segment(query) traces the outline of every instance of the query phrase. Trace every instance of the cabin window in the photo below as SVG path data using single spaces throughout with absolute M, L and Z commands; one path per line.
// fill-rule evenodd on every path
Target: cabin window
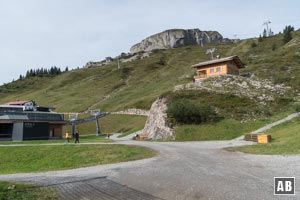
M 219 67 L 217 67 L 216 70 L 216 72 L 221 72 L 221 68 Z
M 210 74 L 214 73 L 214 68 L 211 68 L 210 70 Z

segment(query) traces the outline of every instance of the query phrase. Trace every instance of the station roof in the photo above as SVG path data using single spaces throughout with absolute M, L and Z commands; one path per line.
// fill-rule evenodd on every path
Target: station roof
M 8 114 L 6 115 L 2 115 L 0 116 L 0 120 L 29 120 L 29 118 L 25 115 L 12 115 Z
M 14 101 L 5 103 L 3 104 L 10 105 L 22 105 L 28 102 L 31 102 L 28 100 L 26 101 Z

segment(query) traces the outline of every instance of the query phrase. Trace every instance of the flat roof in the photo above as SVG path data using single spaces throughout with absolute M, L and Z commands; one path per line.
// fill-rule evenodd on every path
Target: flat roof
M 25 115 L 12 115 L 8 114 L 6 115 L 2 115 L 0 116 L 0 120 L 29 120 L 29 118 Z
M 6 119 L 13 120 L 25 120 L 42 121 L 64 121 L 64 114 L 47 112 L 1 112 L 0 110 L 0 120 L 8 120 Z
M 212 60 L 203 62 L 196 64 L 192 65 L 192 67 L 198 67 L 207 66 L 213 64 L 220 63 L 224 62 L 231 61 L 235 62 L 239 69 L 240 68 L 244 68 L 244 64 L 241 61 L 238 56 L 235 55 L 233 56 L 217 59 Z
M 10 105 L 22 105 L 28 102 L 31 102 L 28 100 L 26 101 L 17 101 L 7 102 L 3 104 Z

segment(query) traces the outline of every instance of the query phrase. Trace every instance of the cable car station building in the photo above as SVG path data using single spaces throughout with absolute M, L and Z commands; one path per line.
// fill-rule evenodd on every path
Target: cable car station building
M 15 102 L 9 102 L 5 104 L 0 104 L 0 140 L 11 140 L 15 141 L 22 140 L 48 139 L 55 138 L 62 138 L 62 131 L 63 127 L 66 123 L 64 120 L 64 115 L 57 113 L 51 111 L 51 108 L 47 107 L 40 107 L 35 105 L 34 101 L 19 101 Z

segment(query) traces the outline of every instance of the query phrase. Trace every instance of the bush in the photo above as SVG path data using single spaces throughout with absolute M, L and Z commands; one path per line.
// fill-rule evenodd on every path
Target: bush
M 179 100 L 177 100 L 170 103 L 168 106 L 167 112 L 168 116 L 171 120 L 175 120 L 177 123 L 188 124 L 198 124 L 202 123 L 215 121 L 217 119 L 217 115 L 215 111 L 213 110 L 211 106 L 205 105 L 199 105 L 195 104 L 189 100 L 183 99 Z
M 129 77 L 130 73 L 132 70 L 130 68 L 126 67 L 125 67 L 121 69 L 121 75 L 122 79 L 127 79 Z
M 293 106 L 293 107 L 296 112 L 300 112 L 300 103 L 295 103 Z
M 260 34 L 258 41 L 258 42 L 262 42 L 263 40 L 262 36 Z
M 292 38 L 292 36 L 291 32 L 294 31 L 294 27 L 293 27 L 289 25 L 290 26 L 286 26 L 283 31 L 284 36 L 283 41 L 285 43 L 289 42 Z
M 164 55 L 162 56 L 161 56 L 158 62 L 157 63 L 157 64 L 162 65 L 166 65 L 166 59 Z
M 257 44 L 254 42 L 252 42 L 251 45 L 252 48 L 257 47 Z
M 272 51 L 275 51 L 277 47 L 275 43 L 273 43 L 272 46 Z

